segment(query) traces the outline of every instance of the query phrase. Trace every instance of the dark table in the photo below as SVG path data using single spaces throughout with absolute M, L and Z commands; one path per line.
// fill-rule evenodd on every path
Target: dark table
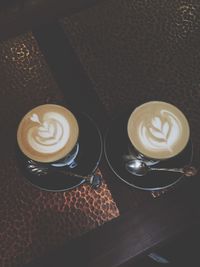
M 22 0 L 8 0 L 10 1 L 3 0 L 0 4 L 0 41 L 3 37 L 4 39 L 22 32 L 28 30 L 36 25 L 45 24 L 58 18 L 65 15 L 72 14 L 84 9 L 92 6 L 101 1 L 95 0 L 74 0 L 76 1 L 70 0 L 67 1 L 63 0 L 33 0 L 35 1 L 30 0 L 26 1 Z
M 155 198 L 150 193 L 133 189 L 124 184 L 114 176 L 103 159 L 101 163 L 101 168 L 119 208 L 120 212 L 120 217 L 68 244 L 58 251 L 27 266 L 30 266 L 77 266 L 87 266 L 96 267 L 100 266 L 117 267 L 129 261 L 133 262 L 143 255 L 147 255 L 155 249 L 187 231 L 199 226 L 200 221 L 199 202 L 199 174 L 195 177 L 188 179 L 184 179 L 173 189 L 163 193 Z M 148 36 L 149 28 L 146 28 L 146 41 L 135 34 L 139 41 L 134 43 L 137 47 L 143 49 L 143 45 L 149 40 L 150 51 L 146 48 L 144 58 L 136 57 L 137 62 L 133 64 L 137 73 L 136 63 L 138 62 L 140 71 L 144 69 L 135 79 L 135 83 L 138 87 L 137 95 L 141 91 L 141 99 L 136 98 L 134 104 L 140 103 L 144 99 L 152 99 L 150 95 L 160 88 L 158 99 L 159 98 L 180 103 L 186 112 L 192 116 L 191 121 L 195 144 L 195 157 L 194 164 L 199 165 L 199 132 L 198 128 L 200 115 L 199 99 L 200 101 L 199 86 L 200 77 L 198 73 L 200 66 L 198 62 L 200 55 L 198 46 L 200 38 L 199 33 L 199 6 L 193 1 L 196 17 L 187 17 L 191 22 L 191 27 L 188 31 L 188 35 L 184 38 L 182 28 L 180 35 L 174 35 L 174 39 L 180 37 L 180 42 L 172 42 L 171 48 L 163 43 L 162 29 L 158 33 L 161 37 L 159 44 L 154 42 L 158 37 L 155 31 L 155 40 Z M 77 105 L 92 115 L 104 131 L 117 107 L 125 109 L 132 104 L 128 93 L 126 98 L 121 100 L 118 87 L 114 98 L 111 94 L 107 102 L 98 91 L 98 81 L 93 80 L 95 75 L 82 60 L 81 48 L 78 53 L 73 52 L 79 45 L 72 39 L 73 49 L 60 24 L 54 21 L 37 29 L 35 25 L 34 33 L 57 81 L 65 94 L 66 100 L 72 104 Z M 167 60 L 156 69 L 154 65 L 148 69 L 148 63 L 154 62 L 157 57 Z M 187 4 L 182 16 L 192 14 L 192 4 Z M 135 8 L 141 13 L 137 18 L 134 26 L 140 25 L 139 18 L 145 11 L 139 5 Z M 149 56 L 151 49 L 157 49 L 156 44 L 163 47 L 163 51 L 158 49 L 158 55 Z M 108 55 L 103 54 L 102 59 L 108 58 L 109 66 L 115 68 Z M 158 21 L 150 23 L 150 28 L 162 19 L 163 14 L 161 13 Z M 116 85 L 119 78 L 113 77 L 111 72 L 111 81 L 115 80 Z M 167 7 L 170 11 L 171 4 L 173 12 L 175 7 L 170 3 Z M 146 70 L 150 70 L 149 76 L 145 79 Z M 144 94 L 148 84 L 151 90 Z M 155 79 L 154 75 L 160 74 L 160 79 Z M 192 19 L 196 21 L 193 29 Z M 172 50 L 165 53 L 167 47 Z M 170 52 L 174 61 L 168 56 Z M 159 73 L 159 67 L 164 71 Z M 169 72 L 175 67 L 175 72 Z M 71 91 L 64 90 L 72 87 Z M 186 23 L 183 30 L 187 30 Z M 84 37 L 84 32 L 79 33 Z M 95 48 L 99 45 L 95 43 Z M 177 92 L 173 89 L 177 88 Z

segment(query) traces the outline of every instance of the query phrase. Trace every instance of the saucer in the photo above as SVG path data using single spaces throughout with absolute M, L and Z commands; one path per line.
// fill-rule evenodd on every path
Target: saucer
M 103 146 L 102 137 L 100 132 L 97 126 L 93 120 L 86 113 L 75 114 L 78 122 L 80 134 L 78 142 L 79 146 L 79 150 L 77 155 L 75 159 L 76 165 L 73 169 L 68 166 L 62 167 L 63 172 L 59 171 L 62 169 L 59 167 L 54 167 L 54 171 L 48 173 L 44 175 L 40 175 L 29 170 L 30 165 L 30 160 L 21 153 L 18 148 L 17 153 L 18 153 L 17 158 L 21 167 L 22 172 L 28 181 L 33 185 L 41 189 L 49 191 L 65 191 L 76 187 L 84 183 L 85 179 L 81 177 L 91 175 L 95 172 L 101 159 Z M 41 169 L 48 169 L 49 165 L 53 166 L 52 164 L 48 164 L 31 161 L 34 162 L 36 168 Z M 78 174 L 80 178 L 75 177 Z
M 104 139 L 104 150 L 107 161 L 111 169 L 116 175 L 120 179 L 127 184 L 132 187 L 144 190 L 148 190 L 153 191 L 158 190 L 165 189 L 174 185 L 182 179 L 184 175 L 180 173 L 160 171 L 150 171 L 144 176 L 137 176 L 132 174 L 127 171 L 125 167 L 125 163 L 123 157 L 129 154 L 130 140 L 129 142 L 127 131 L 127 125 L 128 119 L 130 114 L 126 113 L 115 119 L 111 122 Z M 153 167 L 162 168 L 180 168 L 191 163 L 193 156 L 193 147 L 192 142 L 190 139 L 186 147 L 179 155 L 167 160 L 161 161 L 154 165 Z

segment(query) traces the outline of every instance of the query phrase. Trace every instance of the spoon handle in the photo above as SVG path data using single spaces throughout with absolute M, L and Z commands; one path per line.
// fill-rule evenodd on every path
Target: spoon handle
M 151 166 L 150 170 L 160 171 L 164 171 L 177 172 L 184 173 L 184 172 L 183 168 L 152 168 Z
M 150 168 L 150 170 L 163 171 L 178 172 L 183 173 L 184 175 L 189 177 L 190 176 L 195 176 L 197 173 L 197 169 L 193 166 L 186 166 L 182 168 Z
M 67 170 L 61 169 L 60 171 L 59 169 L 54 172 L 61 173 L 67 176 L 68 175 L 69 175 L 76 178 L 83 179 L 86 181 L 90 182 L 92 177 L 92 175 L 88 175 L 88 176 L 81 175 L 74 173 L 70 172 Z
M 101 175 L 94 173 L 90 175 L 88 175 L 86 176 L 77 174 L 63 170 L 61 170 L 58 172 L 65 174 L 65 175 L 69 175 L 76 178 L 83 179 L 84 179 L 86 183 L 87 182 L 93 187 L 91 188 L 98 189 L 102 183 L 102 179 Z

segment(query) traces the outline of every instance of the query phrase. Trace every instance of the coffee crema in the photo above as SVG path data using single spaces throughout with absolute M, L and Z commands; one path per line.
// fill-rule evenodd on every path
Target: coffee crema
M 152 101 L 143 104 L 135 109 L 130 116 L 128 122 L 128 135 L 131 142 L 136 149 L 145 156 L 154 159 L 165 159 L 170 158 L 180 153 L 184 149 L 188 142 L 190 133 L 190 130 L 188 122 L 185 116 L 178 108 L 171 104 L 165 102 L 159 101 Z
M 28 157 L 34 160 L 41 162 L 53 162 L 65 157 L 65 156 L 71 152 L 77 142 L 79 133 L 79 129 L 77 121 L 73 114 L 67 109 L 61 106 L 53 104 L 47 104 L 36 107 L 30 111 L 24 116 L 19 125 L 17 133 L 17 138 L 18 144 L 22 152 Z

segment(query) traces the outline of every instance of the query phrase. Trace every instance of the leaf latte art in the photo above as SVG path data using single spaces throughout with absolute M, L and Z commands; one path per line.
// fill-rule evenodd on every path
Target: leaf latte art
M 145 145 L 146 149 L 158 151 L 161 151 L 166 150 L 170 152 L 173 152 L 173 147 L 177 140 L 181 137 L 182 127 L 179 121 L 176 116 L 170 112 L 166 110 L 161 110 L 159 114 L 153 117 L 149 116 L 149 118 L 142 120 L 138 128 L 138 135 L 140 136 L 141 142 Z
M 159 101 L 152 101 L 143 104 L 134 110 L 129 118 L 128 125 L 128 135 L 131 142 L 136 149 L 141 153 L 146 156 L 150 158 L 157 159 L 164 159 L 172 157 L 176 155 L 182 151 L 186 145 L 188 141 L 190 132 L 189 125 L 187 120 L 183 113 L 177 108 L 171 104 L 165 102 Z
M 37 107 L 28 112 L 22 119 L 19 125 L 17 133 L 17 139 L 19 147 L 24 154 L 29 158 L 36 161 L 43 162 L 53 162 L 61 159 L 68 155 L 72 150 L 75 146 L 77 142 L 79 134 L 79 129 L 77 121 L 73 114 L 69 110 L 62 106 L 51 104 L 46 104 Z
M 27 140 L 31 147 L 35 150 L 41 153 L 54 153 L 58 151 L 64 147 L 67 142 L 69 138 L 70 130 L 69 124 L 66 118 L 63 116 L 57 113 L 53 112 L 48 112 L 44 114 L 43 118 L 39 119 L 38 115 L 34 113 L 30 120 L 31 120 L 37 123 L 27 131 Z

